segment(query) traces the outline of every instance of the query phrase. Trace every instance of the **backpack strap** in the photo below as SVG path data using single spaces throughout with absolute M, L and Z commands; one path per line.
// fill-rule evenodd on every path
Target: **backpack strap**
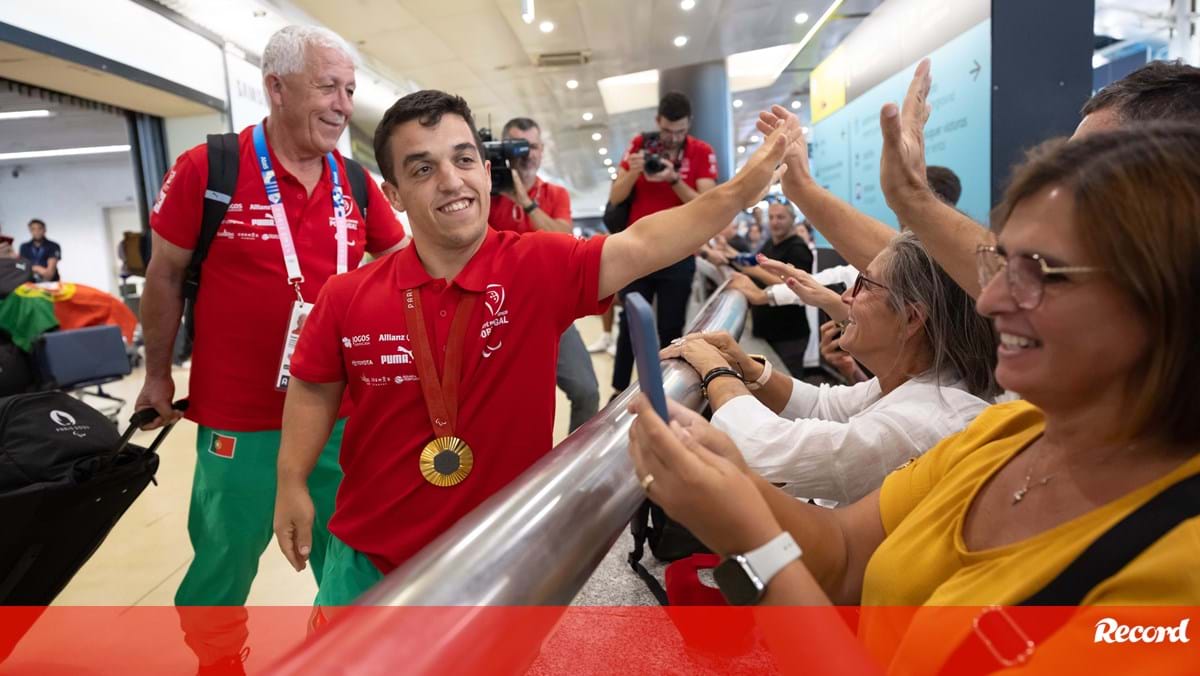
M 194 301 L 198 292 L 202 266 L 230 203 L 236 187 L 240 160 L 238 134 L 232 133 L 210 134 L 207 138 L 208 177 L 204 196 L 202 222 L 199 237 L 186 271 L 183 292 L 184 298 Z
M 1019 605 L 1026 606 L 1078 606 L 1095 587 L 1119 572 L 1142 553 L 1183 522 L 1200 515 L 1200 473 L 1179 481 L 1152 498 L 1101 535 L 1050 582 Z M 962 642 L 942 667 L 941 674 L 970 674 L 990 672 L 1004 665 L 1000 658 L 1010 661 L 1017 656 L 998 656 L 994 649 L 985 644 L 977 627 Z M 1053 622 L 1042 622 L 1040 626 L 1025 628 L 1022 632 L 1030 643 L 1030 650 L 1026 658 L 1071 619 L 1072 613 L 1059 613 Z
M 365 222 L 369 205 L 369 194 L 367 183 L 369 179 L 366 168 L 350 158 L 343 158 L 346 168 L 347 179 L 353 197 Z
M 644 555 L 644 548 L 648 537 L 651 503 L 648 499 L 642 502 L 630 523 L 634 547 L 633 551 L 629 553 L 627 560 L 631 568 L 642 580 L 661 606 L 669 605 L 667 594 L 660 582 L 645 567 L 641 562 Z

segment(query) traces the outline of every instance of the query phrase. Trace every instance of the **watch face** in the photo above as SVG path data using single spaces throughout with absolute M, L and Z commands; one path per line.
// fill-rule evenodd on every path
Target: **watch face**
M 714 569 L 713 574 L 719 588 L 728 603 L 732 605 L 755 605 L 760 599 L 763 589 L 759 582 L 749 574 L 738 560 L 739 556 L 724 560 Z

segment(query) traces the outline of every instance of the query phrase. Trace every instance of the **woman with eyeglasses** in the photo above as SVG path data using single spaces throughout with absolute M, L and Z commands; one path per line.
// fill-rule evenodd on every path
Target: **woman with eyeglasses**
M 991 407 L 966 428 L 885 479 L 881 488 L 844 509 L 824 510 L 793 500 L 747 469 L 730 438 L 694 419 L 665 423 L 640 399 L 629 447 L 638 476 L 651 498 L 721 555 L 744 555 L 717 580 L 738 602 L 793 605 L 862 604 L 857 636 L 877 665 L 901 665 L 909 673 L 963 673 L 955 666 L 972 650 L 994 666 L 1079 665 L 1079 652 L 1111 623 L 1176 625 L 1180 616 L 1110 607 L 1200 605 L 1200 575 L 1195 574 L 1200 504 L 1200 363 L 1196 349 L 1200 340 L 1200 128 L 1151 126 L 1045 145 L 1018 171 L 992 221 L 997 244 L 979 250 L 980 312 L 991 319 L 1000 337 L 996 379 L 1024 399 Z M 1020 622 L 999 607 L 1027 603 L 1082 607 L 1068 625 Z M 1108 673 L 1143 673 L 1121 661 L 1148 654 L 1134 650 L 1104 651 Z M 1155 673 L 1194 673 L 1195 663 L 1173 658 L 1155 664 Z M 875 606 L 939 606 L 901 619 Z M 963 622 L 948 622 L 947 606 L 973 606 Z M 761 575 L 749 580 L 741 563 L 759 561 Z
M 973 301 L 946 275 L 910 233 L 899 234 L 840 298 L 802 272 L 793 277 L 791 287 L 806 303 L 820 307 L 845 326 L 840 345 L 877 376 L 853 386 L 816 386 L 773 370 L 766 359 L 746 354 L 728 333 L 692 334 L 663 349 L 663 358 L 682 357 L 698 372 L 713 411 L 712 424 L 731 437 L 751 469 L 794 495 L 849 504 L 876 490 L 887 473 L 964 427 L 989 405 L 999 391 L 992 374 L 996 358 L 996 339 L 989 322 L 975 312 Z

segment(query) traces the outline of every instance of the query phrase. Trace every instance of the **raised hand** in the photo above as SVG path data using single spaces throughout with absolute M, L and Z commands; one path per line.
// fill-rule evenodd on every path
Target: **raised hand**
M 820 308 L 836 320 L 844 319 L 848 311 L 838 294 L 822 285 L 810 274 L 787 263 L 771 259 L 759 253 L 758 260 L 763 270 L 779 278 L 804 304 Z
M 927 98 L 931 88 L 930 59 L 924 59 L 918 65 L 902 105 L 899 109 L 894 103 L 885 104 L 881 111 L 880 124 L 883 137 L 883 145 L 880 167 L 881 187 L 889 207 L 900 214 L 921 200 L 934 197 L 926 180 L 925 142 L 924 129 L 932 110 Z
M 789 143 L 783 160 L 789 168 L 788 175 L 782 178 L 785 195 L 793 187 L 812 180 L 809 168 L 807 141 L 799 118 L 781 105 L 773 105 L 770 110 L 760 112 L 756 126 L 759 131 L 766 134 L 782 125 L 789 135 Z
M 757 204 L 768 191 L 771 185 L 786 175 L 787 165 L 783 163 L 784 157 L 795 136 L 802 135 L 799 129 L 791 129 L 784 122 L 780 122 L 769 134 L 763 143 L 751 156 L 746 163 L 730 182 L 737 185 L 741 203 L 747 208 Z

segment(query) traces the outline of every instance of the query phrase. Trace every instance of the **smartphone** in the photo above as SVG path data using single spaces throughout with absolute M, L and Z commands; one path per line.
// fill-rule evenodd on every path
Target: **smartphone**
M 732 263 L 743 267 L 749 267 L 758 265 L 757 255 L 753 253 L 738 253 L 732 261 Z
M 630 327 L 632 344 L 638 375 L 638 384 L 641 391 L 646 394 L 655 410 L 664 421 L 669 420 L 659 355 L 658 335 L 652 308 L 640 293 L 630 293 L 624 299 L 625 315 Z

